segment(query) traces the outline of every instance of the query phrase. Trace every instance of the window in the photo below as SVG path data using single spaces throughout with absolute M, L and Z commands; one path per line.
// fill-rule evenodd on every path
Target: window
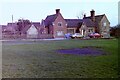
M 105 23 L 104 21 L 103 26 L 106 26 L 106 22 Z
M 5 31 L 6 31 L 6 29 L 2 30 Z
M 88 29 L 88 32 L 93 32 L 93 29 Z
M 82 25 L 83 28 L 86 28 L 84 27 L 86 26 Z
M 57 36 L 63 36 L 63 34 L 64 36 L 63 31 L 57 31 Z
M 55 25 L 53 22 L 52 25 Z
M 58 26 L 62 26 L 62 22 L 58 22 Z
M 74 33 L 74 29 L 67 29 L 67 33 L 75 34 Z

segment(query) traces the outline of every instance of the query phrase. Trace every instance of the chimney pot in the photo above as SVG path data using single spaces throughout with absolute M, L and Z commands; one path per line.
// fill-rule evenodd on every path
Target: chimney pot
M 56 9 L 56 14 L 60 13 L 60 9 Z
M 84 19 L 86 16 L 86 14 L 84 14 Z

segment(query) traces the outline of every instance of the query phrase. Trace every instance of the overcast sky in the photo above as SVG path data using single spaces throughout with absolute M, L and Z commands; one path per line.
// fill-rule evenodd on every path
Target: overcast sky
M 13 16 L 13 20 L 14 22 L 18 20 L 20 18 L 29 19 L 30 21 L 37 22 L 41 22 L 41 19 L 45 19 L 47 15 L 55 14 L 55 9 L 60 9 L 60 11 L 65 19 L 76 19 L 79 14 L 80 16 L 81 12 L 87 13 L 86 14 L 86 16 L 90 16 L 90 12 L 93 8 L 95 10 L 95 14 L 97 15 L 106 14 L 106 15 L 109 20 L 111 24 L 111 26 L 114 26 L 118 24 L 118 1 L 120 0 L 103 0 L 99 1 L 91 0 L 90 1 L 86 0 L 81 1 L 77 0 L 62 0 L 58 1 L 54 0 L 41 0 L 43 1 L 37 0 L 4 0 L 0 2 L 0 24 L 7 24 L 7 22 L 12 22 L 12 14 Z

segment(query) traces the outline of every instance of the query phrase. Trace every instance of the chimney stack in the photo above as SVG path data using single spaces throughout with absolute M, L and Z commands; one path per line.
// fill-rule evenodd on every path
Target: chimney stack
M 90 11 L 91 15 L 91 20 L 94 21 L 95 21 L 95 11 L 93 9 Z
M 86 16 L 86 14 L 84 14 L 84 19 Z
M 56 14 L 60 13 L 60 9 L 56 9 Z

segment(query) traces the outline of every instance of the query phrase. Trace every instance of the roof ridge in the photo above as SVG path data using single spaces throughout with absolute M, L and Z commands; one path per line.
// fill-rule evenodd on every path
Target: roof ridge
M 95 15 L 95 17 L 98 16 L 104 16 L 106 14 L 103 14 L 99 15 Z M 86 16 L 88 17 L 84 17 L 87 18 L 92 16 Z
M 82 19 L 63 19 L 66 20 L 70 20 L 68 21 L 72 20 L 70 21 L 75 20 L 84 20 Z
M 47 15 L 46 19 L 44 21 L 46 25 L 51 25 L 52 23 L 53 22 L 54 22 L 58 15 L 59 14 L 54 14 L 52 15 Z
M 71 20 L 82 20 L 80 19 L 68 19 Z
M 57 14 L 53 14 L 51 15 L 47 15 L 47 18 L 49 16 L 53 16 Z
M 104 16 L 106 14 L 102 14 L 100 15 L 95 15 L 98 16 Z
M 41 23 L 39 22 L 31 22 L 34 23 Z

